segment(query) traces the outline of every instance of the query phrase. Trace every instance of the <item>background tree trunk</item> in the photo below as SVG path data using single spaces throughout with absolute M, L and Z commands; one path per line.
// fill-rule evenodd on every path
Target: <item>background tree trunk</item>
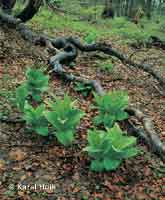
M 11 14 L 13 8 L 16 2 L 16 0 L 0 0 L 0 6 L 5 13 Z
M 115 13 L 114 12 L 113 5 L 112 7 L 113 3 L 113 0 L 105 0 L 105 5 L 104 9 L 102 13 L 102 17 L 104 18 L 108 18 L 109 17 L 110 18 L 114 18 Z
M 42 4 L 43 1 L 41 0 L 29 0 L 28 4 L 27 5 L 23 10 L 23 11 L 16 16 L 16 17 L 20 19 L 24 22 L 25 22 L 33 18 L 33 16 L 37 13 L 39 9 Z

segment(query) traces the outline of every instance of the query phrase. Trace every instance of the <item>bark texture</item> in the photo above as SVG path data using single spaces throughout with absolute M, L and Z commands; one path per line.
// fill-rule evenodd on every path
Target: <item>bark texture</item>
M 27 5 L 22 11 L 23 12 L 21 12 L 15 17 L 19 18 L 22 22 L 25 22 L 33 18 L 33 16 L 37 13 L 39 9 L 42 4 L 42 0 L 29 0 L 28 4 Z

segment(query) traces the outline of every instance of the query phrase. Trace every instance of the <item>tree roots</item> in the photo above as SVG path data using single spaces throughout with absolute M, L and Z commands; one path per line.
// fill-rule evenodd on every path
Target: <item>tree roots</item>
M 165 80 L 158 74 L 153 70 L 153 68 L 148 65 L 142 65 L 134 62 L 121 53 L 114 49 L 110 45 L 99 43 L 88 45 L 83 45 L 79 39 L 71 37 L 67 38 L 62 37 L 54 39 L 47 36 L 43 34 L 39 34 L 35 33 L 28 28 L 24 23 L 18 19 L 4 13 L 0 11 L 0 23 L 7 25 L 8 27 L 15 28 L 20 34 L 24 39 L 36 45 L 40 45 L 44 46 L 50 50 L 54 50 L 57 54 L 54 56 L 50 57 L 49 62 L 50 66 L 52 67 L 52 71 L 56 73 L 59 77 L 69 81 L 76 81 L 91 84 L 96 93 L 104 96 L 105 92 L 99 81 L 95 80 L 90 80 L 70 74 L 63 69 L 63 63 L 69 63 L 75 60 L 78 54 L 78 50 L 88 52 L 95 51 L 99 51 L 109 55 L 117 58 L 125 64 L 141 69 L 150 74 L 159 81 L 159 82 L 164 88 L 165 84 Z M 165 147 L 160 140 L 154 128 L 153 122 L 145 115 L 139 110 L 131 107 L 130 107 L 125 110 L 129 115 L 135 117 L 143 124 L 144 130 L 137 129 L 131 120 L 131 119 L 127 120 L 126 122 L 128 126 L 132 133 L 140 138 L 151 147 L 152 151 L 157 154 L 164 160 L 165 151 Z

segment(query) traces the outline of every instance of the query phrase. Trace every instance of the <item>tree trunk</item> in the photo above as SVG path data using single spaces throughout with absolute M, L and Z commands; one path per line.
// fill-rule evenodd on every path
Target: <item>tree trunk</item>
M 104 9 L 102 13 L 102 17 L 105 18 L 114 18 L 115 13 L 114 12 L 113 6 L 112 5 L 113 1 L 111 0 L 105 0 L 105 5 Z
M 29 0 L 28 4 L 27 5 L 23 10 L 23 11 L 16 16 L 17 18 L 21 19 L 22 22 L 25 22 L 33 18 L 33 16 L 37 13 L 39 9 L 42 4 L 42 0 Z
M 152 0 L 147 0 L 146 7 L 146 11 L 147 13 L 146 14 L 148 19 L 152 19 L 151 18 L 152 4 Z
M 11 14 L 13 8 L 16 2 L 16 0 L 0 0 L 0 6 L 5 13 Z

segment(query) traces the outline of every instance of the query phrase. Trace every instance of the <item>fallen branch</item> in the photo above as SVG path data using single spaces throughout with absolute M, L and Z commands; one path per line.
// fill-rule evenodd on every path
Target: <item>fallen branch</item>
M 10 124 L 14 123 L 12 124 L 21 123 L 25 123 L 25 120 L 21 118 L 17 117 L 13 118 L 9 117 L 0 117 L 0 122 L 5 123 L 12 123 Z
M 154 127 L 154 126 L 151 120 L 139 110 L 131 107 L 130 107 L 126 109 L 126 111 L 131 117 L 132 115 L 134 116 L 142 123 L 145 130 L 145 132 L 141 130 L 136 128 L 130 120 L 127 121 L 128 126 L 133 130 L 133 134 L 144 141 L 147 144 L 150 146 L 152 151 L 158 155 L 161 156 L 162 159 L 164 159 L 165 151 L 165 147 L 161 141 L 160 140 L 157 133 L 155 132 Z M 77 77 L 71 74 L 69 74 L 62 68 L 62 64 L 60 64 L 62 58 L 67 59 L 67 56 L 69 60 L 70 55 L 69 53 L 60 53 L 55 56 L 51 58 L 49 62 L 55 73 L 66 80 L 71 81 L 78 81 L 83 83 L 87 83 L 91 85 L 97 94 L 101 95 L 101 96 L 105 94 L 105 92 L 99 81 L 93 80 L 87 80 L 80 77 Z M 60 58 L 60 60 L 57 59 Z
M 164 50 L 165 50 L 165 41 L 161 40 L 159 37 L 155 36 L 151 36 L 149 39 L 148 43 L 147 41 L 147 46 L 152 47 L 152 46 L 160 48 Z
M 133 67 L 138 68 L 150 74 L 156 79 L 157 79 L 160 84 L 164 89 L 165 87 L 165 79 L 157 72 L 153 70 L 153 67 L 147 64 L 142 64 L 136 63 L 130 59 L 126 57 L 126 56 L 119 52 L 115 49 L 114 49 L 109 45 L 100 43 L 85 45 L 81 44 L 81 42 L 77 39 L 71 37 L 67 39 L 69 40 L 68 41 L 75 45 L 76 47 L 82 51 L 90 52 L 91 51 L 100 51 L 106 54 L 116 57 L 123 63 Z
M 127 108 L 126 110 L 129 115 L 133 115 L 134 116 L 140 121 L 141 121 L 150 141 L 151 147 L 153 152 L 155 152 L 163 156 L 165 156 L 165 144 L 164 146 L 162 142 L 161 142 L 159 137 L 155 130 L 154 131 L 154 126 L 150 118 L 149 118 L 139 110 L 132 107 Z
M 49 47 L 51 42 L 51 48 L 52 46 L 58 49 L 63 48 L 68 44 L 68 43 L 73 45 L 80 50 L 83 51 L 87 52 L 98 51 L 102 52 L 108 55 L 113 56 L 117 58 L 123 63 L 133 67 L 138 68 L 148 73 L 154 77 L 160 84 L 164 89 L 165 87 L 165 80 L 158 72 L 153 69 L 153 67 L 147 64 L 136 63 L 115 49 L 110 45 L 109 45 L 102 43 L 98 43 L 85 45 L 80 42 L 80 40 L 72 37 L 66 38 L 63 37 L 55 39 L 45 35 L 35 33 L 32 31 L 23 23 L 18 19 L 11 16 L 3 13 L 4 12 L 0 12 L 0 21 L 10 26 L 12 25 L 12 27 L 15 26 L 16 30 L 20 33 L 23 38 L 35 44 L 46 45 Z

